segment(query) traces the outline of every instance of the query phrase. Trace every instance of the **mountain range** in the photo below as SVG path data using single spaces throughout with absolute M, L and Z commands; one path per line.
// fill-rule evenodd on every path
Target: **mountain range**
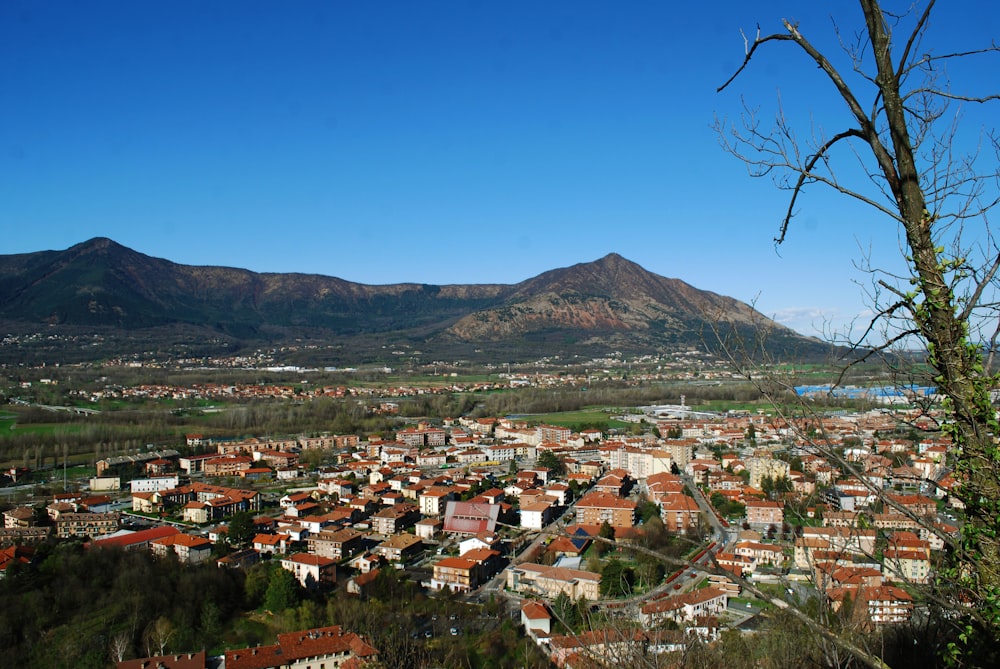
M 773 355 L 802 359 L 825 355 L 830 347 L 771 321 L 742 301 L 697 289 L 680 280 L 659 276 L 614 253 L 595 261 L 549 271 L 516 284 L 431 285 L 418 283 L 367 285 L 328 276 L 294 273 L 259 273 L 237 268 L 183 265 L 139 253 L 105 238 L 96 238 L 64 250 L 0 256 L 0 320 L 10 332 L 28 333 L 41 327 L 77 344 L 60 353 L 71 358 L 104 357 L 140 350 L 206 355 L 289 344 L 312 364 L 341 364 L 386 360 L 404 350 L 428 359 L 528 360 L 548 356 L 594 356 L 617 350 L 629 354 L 668 352 L 686 347 L 715 348 L 719 338 L 735 336 L 753 349 L 762 341 Z M 92 335 L 108 343 L 103 347 L 87 340 Z

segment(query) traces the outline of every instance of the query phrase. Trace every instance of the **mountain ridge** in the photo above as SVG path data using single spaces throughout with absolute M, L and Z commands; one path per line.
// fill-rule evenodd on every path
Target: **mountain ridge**
M 702 342 L 719 325 L 757 339 L 765 329 L 781 349 L 818 353 L 825 345 L 771 321 L 742 301 L 696 288 L 679 279 L 660 276 L 613 252 L 594 261 L 547 271 L 515 284 L 363 284 L 317 273 L 259 273 L 236 267 L 183 265 L 138 252 L 100 236 L 63 250 L 0 256 L 0 320 L 10 323 L 77 329 L 98 328 L 134 333 L 161 328 L 193 328 L 230 339 L 229 345 L 247 346 L 305 336 L 344 347 L 367 348 L 396 339 L 431 350 L 468 352 L 483 344 L 528 358 L 556 349 L 585 355 L 603 347 L 633 351 L 665 349 Z

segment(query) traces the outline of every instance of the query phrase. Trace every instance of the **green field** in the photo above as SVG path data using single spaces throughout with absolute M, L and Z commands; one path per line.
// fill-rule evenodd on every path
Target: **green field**
M 609 428 L 621 428 L 628 429 L 632 427 L 634 423 L 611 419 L 612 413 L 600 408 L 544 414 L 534 414 L 525 417 L 532 423 L 542 423 L 565 427 L 572 427 L 582 425 L 603 425 Z

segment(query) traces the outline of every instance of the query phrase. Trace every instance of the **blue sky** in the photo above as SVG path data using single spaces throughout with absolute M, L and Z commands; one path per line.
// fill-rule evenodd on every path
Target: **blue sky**
M 497 2 L 45 2 L 6 0 L 0 7 L 0 254 L 63 248 L 102 235 L 144 253 L 185 264 L 237 266 L 259 271 L 320 273 L 363 283 L 515 283 L 545 271 L 618 253 L 656 273 L 741 299 L 808 335 L 828 321 L 838 327 L 866 309 L 857 262 L 868 252 L 878 265 L 898 269 L 899 242 L 892 222 L 818 188 L 807 193 L 786 245 L 776 250 L 772 242 L 787 201 L 769 180 L 750 179 L 744 166 L 721 149 L 712 125 L 716 117 L 738 118 L 742 95 L 768 117 L 779 94 L 787 116 L 802 126 L 842 130 L 844 116 L 815 70 L 789 44 L 770 49 L 727 92 L 715 93 L 743 59 L 742 30 L 778 31 L 785 16 L 821 47 L 836 50 L 831 14 L 847 35 L 859 24 L 860 10 L 851 2 Z M 950 2 L 939 7 L 934 42 L 954 49 L 987 42 L 1000 31 L 1000 10 L 991 3 Z M 961 83 L 990 85 L 997 69 L 991 67 Z

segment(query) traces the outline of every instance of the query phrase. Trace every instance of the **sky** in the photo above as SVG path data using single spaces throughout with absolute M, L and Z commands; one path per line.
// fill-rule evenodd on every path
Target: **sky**
M 0 4 L 0 255 L 63 249 L 95 237 L 107 237 L 145 254 L 184 264 L 234 266 L 256 271 L 317 273 L 362 283 L 516 283 L 546 271 L 617 253 L 655 273 L 742 300 L 806 335 L 841 330 L 867 313 L 865 262 L 900 272 L 900 243 L 894 222 L 819 187 L 807 190 L 784 245 L 772 243 L 789 199 L 769 179 L 751 179 L 745 165 L 722 149 L 713 124 L 738 121 L 745 100 L 769 127 L 779 99 L 785 116 L 806 135 L 846 128 L 847 118 L 825 79 L 790 44 L 773 44 L 722 94 L 715 91 L 743 61 L 745 34 L 778 32 L 787 17 L 815 44 L 837 55 L 836 24 L 846 42 L 862 22 L 854 2 L 638 2 L 438 1 L 159 2 L 6 0 Z M 1000 4 L 957 1 L 940 5 L 928 42 L 956 50 L 987 43 L 1000 33 Z M 996 62 L 954 80 L 975 90 L 995 84 Z

